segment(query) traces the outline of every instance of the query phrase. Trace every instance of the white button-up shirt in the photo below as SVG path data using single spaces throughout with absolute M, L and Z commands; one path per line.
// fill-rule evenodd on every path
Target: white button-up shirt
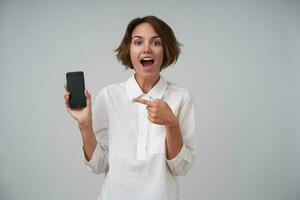
M 185 175 L 188 171 L 192 164 L 195 156 L 195 126 L 193 102 L 192 96 L 187 90 L 168 82 L 161 76 L 159 80 L 151 90 L 145 95 L 132 75 L 126 82 L 112 85 L 104 88 L 97 95 L 93 107 L 93 127 L 97 141 L 97 145 L 91 160 L 87 161 L 84 156 L 84 162 L 87 166 L 89 170 L 96 174 L 105 173 L 105 177 L 102 186 L 102 190 L 98 199 L 105 200 L 177 200 L 179 197 L 179 190 L 176 176 Z M 168 103 L 179 122 L 183 139 L 183 147 L 176 157 L 170 160 L 166 159 L 166 131 L 165 126 L 152 123 L 148 120 L 146 106 L 139 103 L 131 102 L 134 97 L 139 97 L 149 100 L 160 99 Z

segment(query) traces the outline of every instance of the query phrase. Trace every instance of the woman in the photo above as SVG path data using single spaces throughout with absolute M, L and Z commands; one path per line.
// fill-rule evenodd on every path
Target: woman
M 160 74 L 161 70 L 176 62 L 180 51 L 179 45 L 172 30 L 165 22 L 154 16 L 145 16 L 147 17 L 133 19 L 128 25 L 120 46 L 116 49 L 117 57 L 127 69 L 131 67 L 136 73 L 125 82 L 108 86 L 102 89 L 96 97 L 92 112 L 91 107 L 91 96 L 88 91 L 85 91 L 87 107 L 81 110 L 74 110 L 69 108 L 69 92 L 64 93 L 67 110 L 78 122 L 83 141 L 84 162 L 91 171 L 97 174 L 106 173 L 99 199 L 104 200 L 175 200 L 179 198 L 177 180 L 176 176 L 185 175 L 191 166 L 195 156 L 194 115 L 193 102 L 190 93 L 186 90 L 166 81 Z

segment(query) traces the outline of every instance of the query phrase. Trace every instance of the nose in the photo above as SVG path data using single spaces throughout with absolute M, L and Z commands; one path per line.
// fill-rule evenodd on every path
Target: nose
M 148 41 L 144 43 L 144 47 L 143 51 L 144 53 L 148 53 L 151 52 L 151 47 L 149 41 Z

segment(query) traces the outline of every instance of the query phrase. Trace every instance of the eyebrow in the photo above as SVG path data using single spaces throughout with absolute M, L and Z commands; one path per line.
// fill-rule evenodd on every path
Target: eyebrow
M 133 36 L 132 39 L 137 38 L 144 38 L 141 36 L 136 35 L 138 36 Z M 152 39 L 160 38 L 160 36 L 156 35 L 158 36 L 154 36 L 150 38 Z

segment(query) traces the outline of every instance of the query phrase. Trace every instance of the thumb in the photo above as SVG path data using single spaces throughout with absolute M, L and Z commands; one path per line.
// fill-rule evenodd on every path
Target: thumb
M 91 105 L 91 94 L 87 91 L 89 90 L 85 90 L 85 94 L 87 103 L 89 105 Z

